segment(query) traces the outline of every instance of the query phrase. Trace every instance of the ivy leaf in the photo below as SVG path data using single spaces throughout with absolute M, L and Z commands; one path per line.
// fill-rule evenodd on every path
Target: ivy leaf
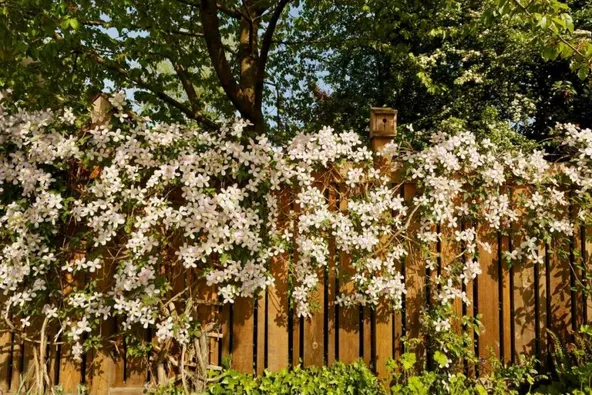
M 413 368 L 416 362 L 416 355 L 415 353 L 411 353 L 407 352 L 409 353 L 404 353 L 401 358 L 402 365 L 404 370 L 407 371 Z

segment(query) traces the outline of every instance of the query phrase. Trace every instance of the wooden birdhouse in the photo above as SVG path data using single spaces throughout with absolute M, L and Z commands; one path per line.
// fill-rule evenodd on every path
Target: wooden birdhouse
M 108 99 L 107 95 L 102 93 L 96 96 L 91 102 L 91 121 L 93 125 L 101 124 L 105 124 L 109 122 L 111 117 L 111 111 L 112 107 Z
M 392 137 L 396 136 L 397 116 L 397 110 L 395 109 L 383 107 L 371 107 L 370 124 L 370 137 Z

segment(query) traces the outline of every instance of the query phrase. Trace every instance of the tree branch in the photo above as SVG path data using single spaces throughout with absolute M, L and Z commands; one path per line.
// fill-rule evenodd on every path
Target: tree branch
M 240 89 L 235 79 L 225 53 L 221 38 L 219 21 L 217 13 L 217 6 L 214 0 L 201 0 L 200 15 L 203 30 L 209 55 L 215 71 L 226 94 L 244 118 L 252 120 L 253 116 L 251 106 L 240 98 Z
M 218 130 L 218 125 L 202 113 L 198 108 L 194 111 L 165 93 L 161 90 L 151 85 L 140 78 L 135 78 L 130 75 L 129 72 L 118 65 L 110 63 L 95 53 L 91 53 L 91 55 L 96 62 L 104 66 L 108 69 L 119 74 L 129 81 L 132 81 L 140 87 L 149 91 L 168 104 L 176 108 L 187 116 L 187 117 L 196 121 L 202 126 L 209 130 Z M 194 106 L 192 102 L 192 107 Z
M 222 12 L 228 16 L 237 19 L 241 19 L 239 18 L 244 17 L 243 13 L 238 9 L 234 7 L 228 7 L 220 3 L 217 3 L 217 9 Z
M 193 85 L 187 72 L 180 64 L 171 60 L 174 66 L 176 73 L 179 78 L 186 93 L 192 109 L 193 113 L 201 112 L 200 105 L 199 107 L 200 102 L 197 95 Z
M 235 7 L 229 7 L 225 5 L 220 3 L 216 3 L 216 6 L 218 10 L 222 12 L 228 16 L 236 19 L 240 19 L 243 15 L 240 10 Z M 194 1 L 190 0 L 176 0 L 179 2 L 188 5 L 192 7 L 199 8 L 200 4 Z
M 284 9 L 290 0 L 280 0 L 274 10 L 266 30 L 262 41 L 259 59 L 258 73 L 256 93 L 257 101 L 259 105 L 262 101 L 263 89 L 266 70 L 266 66 L 270 49 L 271 47 L 273 36 L 279 20 Z
M 547 26 L 547 30 L 549 30 L 562 42 L 566 45 L 578 56 L 579 56 L 585 60 L 587 59 L 585 55 L 577 48 L 560 34 L 554 31 L 551 26 Z M 514 0 L 514 2 L 527 16 L 532 17 L 532 13 L 528 9 L 533 2 L 532 0 L 527 6 L 522 5 L 519 0 Z

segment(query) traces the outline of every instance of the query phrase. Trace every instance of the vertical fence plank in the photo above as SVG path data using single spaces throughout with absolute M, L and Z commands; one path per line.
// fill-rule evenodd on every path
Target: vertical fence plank
M 313 314 L 313 316 L 305 319 L 303 328 L 304 332 L 303 338 L 304 342 L 302 346 L 304 350 L 303 361 L 304 366 L 322 366 L 324 362 L 324 310 L 322 306 L 325 304 L 324 283 L 323 279 L 324 273 L 319 273 L 319 282 L 314 297 L 316 302 L 321 308 Z
M 574 289 L 572 294 L 573 300 L 573 311 L 575 315 L 573 318 L 573 322 L 576 330 L 580 328 L 585 322 L 585 317 L 584 310 L 586 309 L 585 296 L 582 287 L 581 287 L 585 271 L 581 269 L 584 265 L 583 257 L 585 252 L 582 247 L 583 243 L 581 227 L 578 225 L 574 227 L 574 235 L 572 238 L 571 254 L 570 259 L 573 269 L 574 283 L 573 281 Z M 572 219 L 577 213 L 575 208 L 572 212 Z
M 373 362 L 373 345 L 371 344 L 372 340 L 372 333 L 374 324 L 372 319 L 373 315 L 373 312 L 371 308 L 366 306 L 367 307 L 361 307 L 361 325 L 362 331 L 360 334 L 360 339 L 362 350 L 362 354 L 360 356 L 368 366 L 371 366 Z
M 115 318 L 111 318 L 101 322 L 99 330 L 102 338 L 109 339 L 108 341 L 103 341 L 99 350 L 95 351 L 87 368 L 89 374 L 90 390 L 92 394 L 100 395 L 104 395 L 108 394 L 110 388 L 115 385 L 117 351 L 114 346 L 111 340 L 116 334 L 117 327 Z M 104 260 L 103 265 L 98 274 L 98 289 L 102 292 L 107 292 L 112 285 L 117 263 L 115 260 Z
M 75 392 L 80 384 L 84 381 L 83 373 L 81 367 L 81 361 L 76 361 L 73 356 L 72 350 L 72 346 L 68 341 L 67 337 L 62 333 L 59 339 L 63 344 L 59 346 L 59 363 L 60 379 L 59 383 L 63 388 L 65 392 Z M 63 291 L 65 297 L 76 289 L 84 289 L 85 279 L 84 274 L 79 274 L 75 276 L 66 273 L 66 286 Z M 72 259 L 86 258 L 86 247 L 84 241 L 81 246 L 81 250 L 77 251 Z M 86 358 L 85 354 L 82 358 Z
M 75 362 L 71 350 L 71 346 L 68 344 L 61 344 L 59 353 L 60 357 L 59 362 L 60 377 L 59 383 L 63 388 L 65 392 L 76 392 L 78 386 L 82 380 L 80 368 L 80 364 Z
M 281 255 L 274 257 L 271 263 L 271 272 L 275 280 L 274 285 L 268 289 L 267 314 L 268 314 L 267 325 L 268 336 L 267 339 L 268 353 L 267 357 L 269 370 L 276 371 L 288 366 L 289 348 L 288 322 L 289 306 L 289 296 L 288 273 L 289 253 L 284 251 Z M 280 197 L 280 207 L 284 207 L 281 213 L 287 213 L 289 208 L 290 200 L 290 194 L 284 192 Z M 282 216 L 279 221 L 283 221 Z
M 57 356 L 57 351 L 58 347 L 55 344 L 55 336 L 58 328 L 54 327 L 51 333 L 51 337 L 48 337 L 48 343 L 50 343 L 49 348 L 47 355 L 48 361 L 47 360 L 49 378 L 52 386 L 58 385 L 59 367 Z
M 126 348 L 123 339 L 119 336 L 114 337 L 114 346 L 116 351 L 114 368 L 115 372 L 114 387 L 121 387 L 125 385 L 126 376 L 125 359 Z M 117 319 L 115 325 L 115 333 L 118 333 L 119 324 Z
M 458 243 L 454 243 L 454 234 L 457 229 L 456 227 L 452 227 L 447 224 L 441 227 L 441 231 L 442 239 L 439 254 L 442 270 L 457 263 L 458 257 L 461 252 Z M 453 305 L 453 310 L 457 318 L 462 317 L 462 300 L 456 299 Z M 459 320 L 457 320 L 452 323 L 452 329 L 455 333 L 460 334 L 462 333 L 462 328 Z
M 546 260 L 546 246 L 544 243 L 540 243 L 538 250 L 539 251 L 538 256 L 542 259 L 542 263 L 538 263 L 534 265 L 535 281 L 535 293 L 536 299 L 534 304 L 536 321 L 535 326 L 535 334 L 537 339 L 534 347 L 538 350 L 537 356 L 539 360 L 544 366 L 546 363 L 543 356 L 547 355 L 548 339 L 547 333 L 549 314 L 547 307 L 549 303 L 548 282 L 548 278 Z M 515 328 L 519 328 L 517 323 Z
M 478 347 L 479 351 L 478 355 L 481 360 L 480 367 L 480 373 L 484 373 L 488 372 L 490 367 L 486 360 L 493 356 L 499 358 L 500 352 L 500 324 L 499 317 L 500 305 L 499 290 L 498 286 L 499 282 L 498 249 L 498 243 L 497 236 L 492 234 L 489 229 L 485 228 L 480 230 L 478 237 L 481 242 L 478 247 L 479 261 L 482 272 L 478 277 L 478 295 L 477 299 L 478 307 L 478 312 L 481 316 L 481 320 L 482 326 L 480 335 L 478 337 Z M 487 243 L 489 248 L 485 247 L 483 243 Z
M 381 378 L 385 378 L 388 376 L 388 372 L 386 368 L 386 363 L 389 357 L 393 356 L 394 341 L 393 336 L 394 314 L 387 304 L 382 303 L 378 307 L 375 314 L 375 326 L 376 330 L 375 341 L 375 347 L 376 351 L 375 360 L 375 366 L 377 374 Z
M 243 373 L 250 374 L 254 372 L 253 366 L 254 358 L 253 350 L 254 344 L 254 299 L 240 297 L 236 299 L 233 309 L 232 345 L 233 368 Z
M 312 316 L 303 320 L 303 334 L 302 339 L 304 343 L 301 346 L 304 354 L 302 357 L 304 366 L 322 366 L 324 363 L 324 332 L 325 312 L 324 308 L 325 302 L 325 286 L 324 277 L 325 271 L 324 268 L 318 271 L 317 276 L 319 280 L 315 291 L 312 297 L 316 305 L 320 307 L 314 312 Z M 324 189 L 322 182 L 317 182 L 313 185 L 321 191 Z
M 523 354 L 527 355 L 531 355 L 538 346 L 536 345 L 538 331 L 535 326 L 541 324 L 537 316 L 540 316 L 540 306 L 539 302 L 540 296 L 539 290 L 540 286 L 537 281 L 541 271 L 536 269 L 533 263 L 520 262 L 513 265 L 511 272 L 513 289 L 512 294 L 513 315 L 511 329 L 514 331 L 513 336 L 514 348 L 512 356 L 516 362 L 518 356 Z M 513 228 L 516 232 L 511 241 L 512 245 L 512 249 L 525 248 L 521 245 L 525 240 L 518 230 L 527 225 L 522 223 L 513 224 Z M 521 199 L 525 192 L 524 187 L 516 187 L 511 190 L 512 199 L 512 204 Z
M 587 286 L 592 286 L 591 274 L 592 272 L 592 227 L 585 226 L 583 230 L 583 237 L 582 235 L 584 254 L 584 266 L 586 273 L 587 282 Z M 586 320 L 587 324 L 592 322 L 592 293 L 587 295 L 585 300 L 586 308 L 585 306 Z
M 21 382 L 21 377 L 24 373 L 23 364 L 23 343 L 19 342 L 19 336 L 13 333 L 11 336 L 11 346 L 12 350 L 11 363 L 11 377 L 10 392 L 16 392 L 19 390 Z
M 39 353 L 39 347 L 37 344 L 27 341 L 24 344 L 23 371 L 23 377 L 26 389 L 29 390 L 33 385 L 35 374 L 36 369 L 35 364 L 35 352 Z M 26 334 L 29 339 L 37 337 L 35 333 L 40 333 L 36 330 L 41 327 L 41 322 L 36 320 L 32 320 L 32 326 L 26 329 Z
M 125 383 L 125 387 L 138 389 L 139 388 L 143 388 L 147 380 L 148 367 L 146 357 L 135 357 L 127 356 L 125 360 L 125 368 L 126 372 Z M 147 341 L 147 330 L 143 328 L 137 328 L 136 335 L 140 342 Z
M 513 266 L 513 287 L 514 313 L 513 320 L 515 351 L 515 356 L 523 354 L 531 354 L 534 350 L 535 344 L 536 305 L 535 294 L 538 290 L 538 284 L 535 283 L 534 266 L 532 262 L 527 263 L 523 262 Z M 515 238 L 516 245 L 519 246 L 521 242 L 521 238 Z
M 463 303 L 462 307 L 463 315 L 473 318 L 475 317 L 475 312 L 476 308 L 475 292 L 474 292 L 477 287 L 475 280 L 471 280 L 463 287 L 466 293 L 467 299 L 470 303 Z M 468 377 L 475 377 L 477 373 L 476 365 L 472 362 L 464 361 L 464 370 Z M 476 351 L 477 341 L 478 341 L 475 333 L 472 329 L 467 332 L 469 339 L 469 349 L 474 352 Z M 466 261 L 469 258 L 463 253 L 462 261 Z
M 259 375 L 263 374 L 266 363 L 266 324 L 266 291 L 262 291 L 256 296 L 257 310 L 257 332 L 256 334 L 257 338 L 255 359 L 256 357 L 256 374 Z
M 5 393 L 9 391 L 9 376 L 11 373 L 11 334 L 9 330 L 5 330 L 0 333 L 0 391 Z
M 395 357 L 396 339 L 400 342 L 400 338 L 404 333 L 406 325 L 403 312 L 395 313 L 390 305 L 385 302 L 380 302 L 375 311 L 373 326 L 371 329 L 375 332 L 370 336 L 372 337 L 374 352 L 373 360 L 374 368 L 379 378 L 386 379 L 390 376 L 386 366 L 388 358 Z M 400 261 L 397 268 L 405 278 L 405 271 L 404 258 Z M 404 198 L 404 187 L 402 184 L 399 189 L 400 196 Z M 403 311 L 405 308 L 405 295 L 403 295 Z M 400 348 L 396 350 L 397 354 L 401 352 Z
M 547 251 L 547 270 L 549 289 L 550 308 L 549 315 L 549 329 L 559 336 L 560 339 L 567 339 L 571 328 L 571 320 L 572 316 L 571 307 L 571 271 L 569 259 L 569 255 L 570 241 L 565 237 L 554 237 Z
M 339 306 L 338 311 L 338 328 L 339 334 L 338 355 L 338 359 L 345 363 L 352 363 L 360 357 L 360 344 L 359 329 L 360 331 L 359 309 L 355 306 L 349 307 Z M 351 257 L 343 251 L 339 251 L 339 270 L 338 275 L 339 277 L 340 291 L 345 292 L 351 292 L 354 286 L 351 278 L 355 272 L 351 266 Z M 339 208 L 341 212 L 346 212 L 348 208 L 347 196 L 342 192 L 346 188 L 342 187 L 340 191 Z
M 426 291 L 426 273 L 425 262 L 422 252 L 416 243 L 412 241 L 416 236 L 416 232 L 418 228 L 418 223 L 412 223 L 409 230 L 409 236 L 411 240 L 408 243 L 408 254 L 405 258 L 405 268 L 406 286 L 407 292 L 405 300 L 406 312 L 406 332 L 408 337 L 413 338 L 419 338 L 421 325 L 420 320 L 420 316 L 425 307 L 427 298 Z M 417 193 L 417 188 L 415 184 L 406 182 L 403 186 L 404 199 L 408 205 L 412 205 L 413 199 Z M 421 353 L 425 350 L 417 350 Z
M 403 312 L 401 309 L 400 311 L 392 312 L 391 310 L 392 322 L 392 327 L 389 333 L 384 334 L 387 338 L 387 343 L 389 338 L 391 338 L 392 346 L 391 352 L 391 356 L 396 359 L 400 358 L 404 351 L 404 347 L 402 337 L 407 335 Z
M 220 307 L 220 326 L 221 338 L 219 342 L 219 365 L 226 367 L 228 360 L 232 357 L 231 352 L 232 322 L 232 315 L 233 305 L 226 304 Z
M 325 328 L 326 332 L 327 342 L 325 346 L 326 362 L 329 366 L 335 362 L 337 349 L 336 342 L 337 329 L 336 324 L 336 306 L 335 302 L 336 298 L 336 268 L 337 256 L 334 235 L 329 235 L 329 255 L 328 264 L 326 272 L 326 305 L 325 303 L 326 315 Z M 329 209 L 333 211 L 338 210 L 338 191 L 335 185 L 331 184 L 328 193 L 329 205 Z
M 298 317 L 294 309 L 290 307 L 288 315 L 288 324 L 290 339 L 289 345 L 290 363 L 291 366 L 296 366 L 302 364 L 301 346 L 302 326 L 303 320 Z M 294 266 L 299 261 L 298 247 L 296 239 L 298 234 L 298 221 L 300 213 L 300 206 L 297 197 L 298 191 L 294 191 L 295 197 L 291 203 L 293 218 L 293 227 L 294 231 L 293 235 L 294 249 L 292 256 L 292 266 L 289 265 L 289 272 L 293 270 Z
M 500 240 L 499 265 L 501 272 L 501 290 L 502 294 L 501 298 L 502 302 L 502 311 L 501 326 L 503 334 L 502 343 L 503 358 L 502 362 L 509 364 L 512 360 L 514 351 L 513 346 L 514 342 L 512 329 L 513 329 L 512 319 L 513 307 L 513 298 L 510 277 L 513 273 L 508 267 L 503 257 L 505 252 L 509 251 L 511 242 L 509 236 L 503 235 Z M 533 283 L 534 290 L 536 288 Z
M 115 372 L 116 368 L 115 355 L 115 350 L 110 342 L 104 342 L 101 349 L 94 353 L 93 361 L 90 367 L 90 390 L 93 395 L 107 395 L 110 388 L 114 386 L 115 382 Z M 101 323 L 100 331 L 102 336 L 109 338 L 115 334 L 115 323 L 112 319 Z
M 204 278 L 197 279 L 198 288 L 198 297 L 203 301 L 197 305 L 197 318 L 203 328 L 208 324 L 212 323 L 216 324 L 215 329 L 220 333 L 220 319 L 218 297 L 214 287 L 212 286 L 208 286 Z M 214 365 L 219 365 L 219 349 L 219 338 L 210 338 L 208 341 L 209 350 L 208 363 Z

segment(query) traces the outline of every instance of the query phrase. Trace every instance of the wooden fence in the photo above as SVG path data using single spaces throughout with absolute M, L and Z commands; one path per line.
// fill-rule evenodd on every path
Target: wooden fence
M 339 281 L 348 270 L 348 257 L 330 245 L 329 263 L 321 278 L 316 297 L 320 307 L 311 319 L 296 318 L 290 306 L 287 278 L 289 256 L 282 256 L 271 265 L 276 285 L 254 299 L 238 299 L 234 304 L 221 307 L 215 304 L 198 306 L 198 316 L 204 320 L 217 320 L 220 324 L 222 338 L 211 340 L 210 363 L 217 365 L 230 358 L 233 368 L 243 372 L 260 374 L 266 369 L 274 371 L 301 363 L 305 366 L 330 364 L 335 361 L 352 362 L 361 358 L 371 365 L 381 377 L 386 375 L 385 362 L 390 357 L 395 357 L 402 352 L 402 336 L 419 337 L 419 315 L 430 302 L 425 281 L 431 275 L 418 251 L 414 250 L 400 263 L 408 291 L 401 312 L 393 312 L 381 306 L 376 311 L 366 307 L 344 309 L 334 303 L 339 290 L 350 286 Z M 592 316 L 592 303 L 575 289 L 574 263 L 581 258 L 588 264 L 592 246 L 588 233 L 592 228 L 580 228 L 572 238 L 554 241 L 540 249 L 545 264 L 520 266 L 508 269 L 501 261 L 502 252 L 511 250 L 519 241 L 500 236 L 490 241 L 493 246 L 492 252 L 479 251 L 482 274 L 466 285 L 465 290 L 472 304 L 457 304 L 458 313 L 482 316 L 483 331 L 474 340 L 475 355 L 485 358 L 495 355 L 505 362 L 514 362 L 519 354 L 536 355 L 545 363 L 549 341 L 546 330 L 551 329 L 564 338 Z M 79 384 L 87 386 L 92 394 L 121 393 L 141 393 L 144 383 L 150 379 L 150 374 L 144 361 L 125 356 L 126 344 L 122 341 L 110 345 L 112 354 L 85 355 L 81 363 L 75 363 L 67 346 L 60 345 L 48 347 L 49 374 L 52 381 L 63 386 L 66 391 L 74 392 Z M 22 376 L 32 368 L 33 347 L 26 343 L 19 343 L 11 332 L 1 332 L 0 337 L 0 389 L 5 393 L 18 391 Z M 436 245 L 442 267 L 456 253 L 443 242 Z M 567 243 L 571 252 L 564 260 L 551 253 L 561 243 Z M 411 199 L 416 192 L 414 184 L 403 184 L 401 193 L 405 199 Z M 115 333 L 118 323 L 108 320 L 101 328 L 103 334 Z M 203 286 L 203 298 L 215 301 L 217 296 L 211 290 Z M 339 206 L 338 195 L 329 194 L 330 203 Z M 374 138 L 375 149 L 389 139 Z M 177 278 L 184 282 L 185 274 L 180 266 Z M 152 333 L 146 332 L 147 339 L 151 339 Z

